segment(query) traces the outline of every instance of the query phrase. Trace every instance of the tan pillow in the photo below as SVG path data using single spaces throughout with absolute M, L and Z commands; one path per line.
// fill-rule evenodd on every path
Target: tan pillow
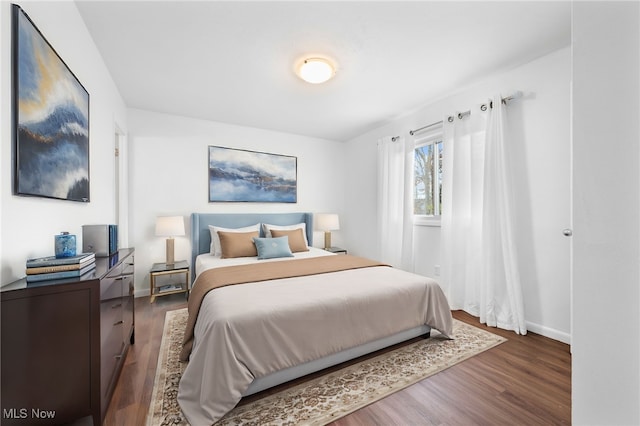
M 228 232 L 218 231 L 218 235 L 220 240 L 221 250 L 221 258 L 252 257 L 257 255 L 256 247 L 252 238 L 260 236 L 258 232 L 259 231 L 242 233 L 236 232 Z
M 289 246 L 292 252 L 297 252 L 310 251 L 306 244 L 303 231 L 301 228 L 292 230 L 278 230 L 272 229 L 271 232 L 272 237 L 277 238 L 277 237 L 288 236 L 289 242 Z

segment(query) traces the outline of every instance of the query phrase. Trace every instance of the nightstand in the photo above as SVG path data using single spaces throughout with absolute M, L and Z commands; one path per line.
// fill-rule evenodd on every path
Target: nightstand
M 150 303 L 154 302 L 156 297 L 164 296 L 171 294 L 184 293 L 188 296 L 190 289 L 190 276 L 189 265 L 187 261 L 178 261 L 173 264 L 159 263 L 154 263 L 150 271 Z
M 342 248 L 333 246 L 333 247 L 323 249 L 332 253 L 341 254 L 347 254 L 347 250 Z

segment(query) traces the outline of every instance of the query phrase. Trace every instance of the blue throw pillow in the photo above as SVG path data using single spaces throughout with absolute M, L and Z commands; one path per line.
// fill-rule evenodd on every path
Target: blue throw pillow
M 271 238 L 259 238 L 255 237 L 253 238 L 258 254 L 258 259 L 265 259 L 285 257 L 294 257 L 289 246 L 288 236 L 281 236 L 283 237 Z

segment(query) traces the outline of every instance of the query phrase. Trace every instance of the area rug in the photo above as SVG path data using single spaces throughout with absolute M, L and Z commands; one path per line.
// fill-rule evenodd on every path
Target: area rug
M 431 338 L 420 340 L 326 374 L 245 404 L 241 403 L 215 425 L 325 425 L 397 391 L 398 391 L 505 341 L 505 338 L 454 319 L 453 340 L 445 339 L 434 330 Z M 182 339 L 187 319 L 187 309 L 167 311 L 151 403 L 147 419 L 147 426 L 170 425 L 188 425 L 176 400 L 180 378 L 187 364 L 178 362 Z

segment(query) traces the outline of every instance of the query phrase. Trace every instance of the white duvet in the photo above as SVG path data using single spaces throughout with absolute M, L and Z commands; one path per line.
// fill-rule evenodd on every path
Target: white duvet
M 203 300 L 194 331 L 194 343 L 189 362 L 179 385 L 178 401 L 188 421 L 194 426 L 212 424 L 233 408 L 254 379 L 293 366 L 424 324 L 431 326 L 446 335 L 451 334 L 452 320 L 448 303 L 438 284 L 431 279 L 389 267 L 371 267 L 316 275 L 221 287 L 210 291 Z M 320 255 L 334 255 L 323 251 Z

